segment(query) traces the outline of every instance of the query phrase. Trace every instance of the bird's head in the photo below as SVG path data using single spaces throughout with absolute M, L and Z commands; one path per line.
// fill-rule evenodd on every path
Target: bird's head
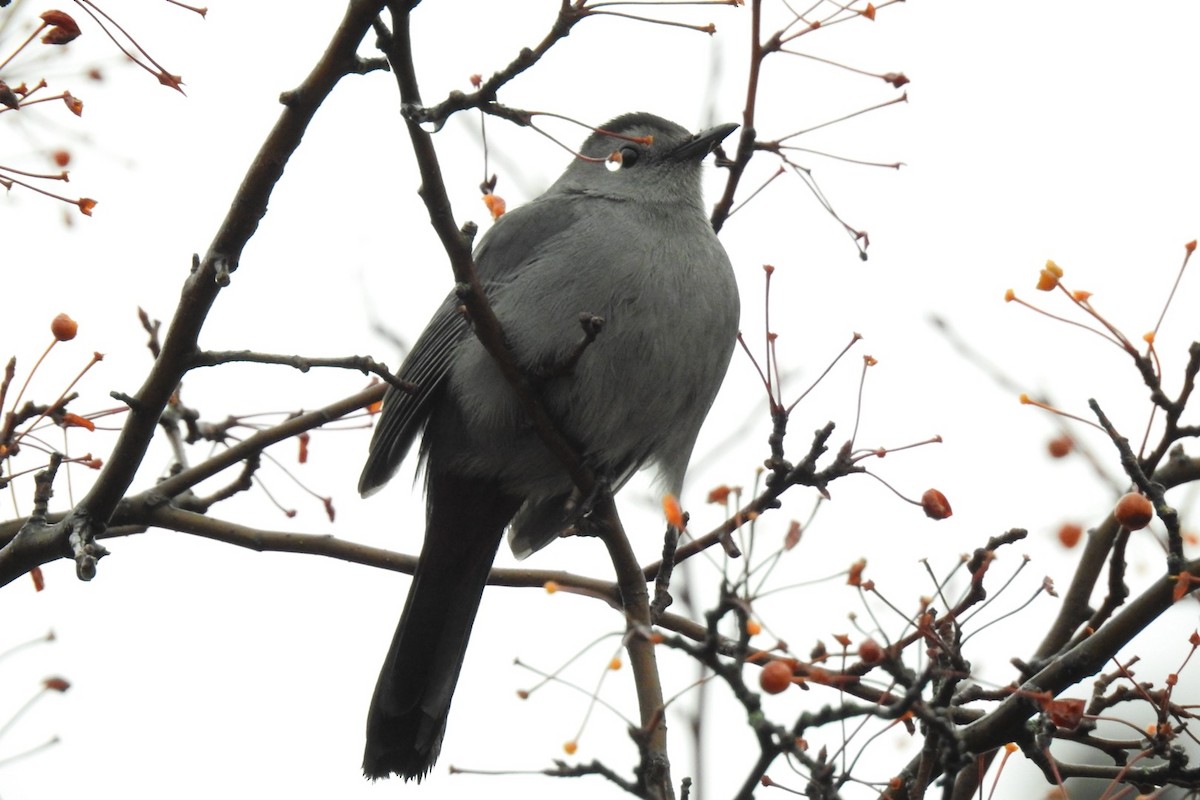
M 678 124 L 648 113 L 636 112 L 617 117 L 599 128 L 583 143 L 578 156 L 552 190 L 576 192 L 622 200 L 653 203 L 682 201 L 699 205 L 701 201 L 700 183 L 701 163 L 738 125 L 732 124 L 720 125 L 694 135 Z

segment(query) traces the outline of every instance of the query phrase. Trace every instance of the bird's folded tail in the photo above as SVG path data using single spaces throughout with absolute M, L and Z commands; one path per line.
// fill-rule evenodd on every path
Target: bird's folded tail
M 428 509 L 425 541 L 402 616 L 381 671 L 369 710 L 363 770 L 367 778 L 376 779 L 395 774 L 420 781 L 430 770 L 438 756 L 452 698 L 486 580 L 505 527 L 520 506 L 520 500 L 502 493 L 494 482 L 451 475 L 430 475 L 428 481 Z

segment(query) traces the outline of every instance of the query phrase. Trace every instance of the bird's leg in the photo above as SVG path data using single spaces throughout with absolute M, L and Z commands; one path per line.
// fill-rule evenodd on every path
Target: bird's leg
M 573 493 L 570 502 L 579 510 L 574 512 L 576 535 L 585 536 L 602 537 L 605 533 L 603 520 L 594 518 L 592 515 L 596 508 L 612 496 L 612 480 L 608 475 L 602 472 L 597 472 L 597 478 L 590 492 L 585 497 L 577 491 Z

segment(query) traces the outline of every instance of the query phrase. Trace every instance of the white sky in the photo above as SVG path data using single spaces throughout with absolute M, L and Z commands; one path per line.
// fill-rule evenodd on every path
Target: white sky
M 1138 17 L 1126 6 L 1076 2 L 912 2 L 800 41 L 808 51 L 876 72 L 905 71 L 910 101 L 804 137 L 802 145 L 863 159 L 907 164 L 899 173 L 807 157 L 828 197 L 851 224 L 872 234 L 867 263 L 797 181 L 780 178 L 722 233 L 740 276 L 744 332 L 761 332 L 761 263 L 776 264 L 773 315 L 782 363 L 798 371 L 790 393 L 806 386 L 855 330 L 867 336 L 857 352 L 795 414 L 792 454 L 804 452 L 807 432 L 834 418 L 839 444 L 851 429 L 861 353 L 881 359 L 868 381 L 859 442 L 892 447 L 941 433 L 946 444 L 889 456 L 874 469 L 911 497 L 934 485 L 949 495 L 956 516 L 936 525 L 869 478 L 842 482 L 776 581 L 781 585 L 828 574 L 865 555 L 871 575 L 905 608 L 929 588 L 915 559 L 929 555 L 939 575 L 993 533 L 1028 526 L 1032 537 L 1003 561 L 1028 552 L 1035 560 L 1006 607 L 1020 603 L 1046 573 L 1064 585 L 1070 573 L 1052 534 L 1062 519 L 1097 524 L 1111 499 L 1079 460 L 1052 464 L 1042 455 L 1054 421 L 1019 404 L 955 354 L 925 320 L 936 311 L 1031 392 L 1046 391 L 1073 412 L 1095 395 L 1130 436 L 1139 436 L 1148 407 L 1134 371 L 1114 347 L 1001 302 L 1008 286 L 1031 298 L 1038 268 L 1050 257 L 1133 337 L 1152 328 L 1188 240 L 1200 233 L 1194 99 L 1198 96 L 1200 6 L 1169 0 Z M 158 531 L 113 542 L 94 582 L 80 585 L 67 562 L 47 566 L 45 593 L 20 580 L 0 591 L 0 651 L 54 628 L 59 641 L 0 661 L 0 720 L 51 673 L 74 682 L 68 694 L 45 698 L 0 741 L 0 758 L 59 734 L 60 746 L 0 769 L 0 795 L 9 800 L 89 794 L 138 798 L 390 796 L 415 790 L 392 781 L 370 786 L 358 774 L 366 705 L 408 586 L 404 577 L 318 558 L 256 553 Z M 17 354 L 21 376 L 45 346 L 47 321 L 64 310 L 80 321 L 80 335 L 39 371 L 30 396 L 48 402 L 94 349 L 107 355 L 81 386 L 86 409 L 108 407 L 108 390 L 135 391 L 149 362 L 134 309 L 170 315 L 193 251 L 203 252 L 255 150 L 278 113 L 277 94 L 301 81 L 343 11 L 340 3 L 212 3 L 208 21 L 145 0 L 110 10 L 188 87 L 185 99 L 117 63 L 93 27 L 75 52 L 110 61 L 107 87 L 55 76 L 88 104 L 82 121 L 51 109 L 26 110 L 29 139 L 0 127 L 0 160 L 34 164 L 30 151 L 84 134 L 68 189 L 98 198 L 97 214 L 64 231 L 53 203 L 13 192 L 4 202 L 2 357 Z M 372 315 L 411 340 L 452 280 L 420 207 L 391 76 L 348 77 L 314 124 L 204 333 L 203 346 L 321 355 L 371 354 L 395 365 L 390 346 L 369 332 Z M 613 797 L 602 780 L 447 777 L 445 767 L 534 770 L 547 766 L 580 725 L 585 700 L 553 685 L 522 704 L 514 690 L 536 682 L 513 658 L 550 670 L 621 621 L 578 597 L 496 589 L 486 593 L 440 763 L 418 795 L 427 799 L 489 792 Z M 501 101 L 600 122 L 628 110 L 647 109 L 692 127 L 740 119 L 749 10 L 719 7 L 687 17 L 718 25 L 717 37 L 605 18 L 585 21 L 539 70 L 505 88 Z M 272 451 L 339 511 L 335 525 L 275 467 L 261 473 L 281 502 L 301 512 L 286 521 L 257 490 L 215 510 L 217 516 L 415 551 L 423 512 L 405 477 L 367 503 L 353 493 L 368 432 L 315 434 L 310 465 L 296 467 L 291 443 Z M 427 3 L 416 13 L 426 98 L 435 101 L 475 72 L 489 74 L 549 29 L 556 1 Z M 751 368 L 739 354 L 703 438 L 684 500 L 699 531 L 719 520 L 702 497 L 716 483 L 750 484 L 768 432 Z M 768 139 L 894 97 L 888 85 L 782 55 L 767 64 L 759 136 Z M 317 407 L 362 386 L 357 374 L 294 375 L 283 369 L 226 367 L 188 377 L 184 397 L 208 417 Z M 759 610 L 798 653 L 851 628 L 844 614 L 862 607 L 839 580 L 785 593 Z M 491 121 L 488 130 L 500 191 L 512 207 L 542 191 L 569 157 L 539 137 Z M 464 115 L 437 137 L 458 218 L 484 222 L 476 116 Z M 735 709 L 712 725 L 708 798 L 729 796 L 753 750 Z M 1159 340 L 1168 374 L 1177 375 L 1198 328 L 1196 276 L 1188 274 Z M 634 757 L 619 722 L 601 710 L 590 721 L 577 756 L 624 770 Z M 994 680 L 1009 681 L 1006 659 L 1033 650 L 1023 635 L 1055 611 L 1049 599 L 995 633 L 1001 647 L 978 662 Z M 1155 631 L 1165 665 L 1143 675 L 1156 681 L 1181 658 L 1196 616 L 1176 608 Z M 596 543 L 564 541 L 526 563 L 604 575 Z M 623 496 L 647 558 L 660 546 L 650 495 L 633 486 Z M 610 637 L 575 665 L 570 678 L 590 687 L 618 644 Z M 806 518 L 814 496 L 797 490 L 761 532 L 779 538 L 790 518 Z M 1162 565 L 1146 536 L 1131 545 L 1134 591 Z M 836 697 L 789 692 L 771 705 L 779 720 Z M 691 772 L 681 717 L 672 717 L 675 778 Z M 634 715 L 626 670 L 610 676 L 606 697 Z M 872 778 L 886 779 L 901 763 L 885 737 Z M 712 458 L 712 448 L 749 417 L 743 445 Z M 168 463 L 165 449 L 147 458 L 143 487 Z M 704 92 L 716 56 L 723 65 L 710 102 Z M 676 667 L 668 691 L 682 690 L 694 673 Z M 71 443 L 102 454 L 110 437 Z M 560 138 L 578 144 L 584 134 L 561 124 Z M 716 582 L 710 567 L 696 566 L 706 591 Z M 25 482 L 16 501 L 27 512 L 32 488 Z M 775 169 L 765 158 L 754 173 L 760 182 Z

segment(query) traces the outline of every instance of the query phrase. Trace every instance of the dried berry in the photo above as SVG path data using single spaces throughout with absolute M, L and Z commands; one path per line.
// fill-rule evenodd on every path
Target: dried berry
M 57 341 L 68 341 L 72 339 L 76 336 L 78 328 L 78 324 L 65 313 L 60 313 L 52 320 L 51 327 L 51 331 Z
M 864 663 L 871 664 L 875 664 L 882 660 L 883 656 L 883 648 L 873 639 L 869 638 L 861 642 L 858 649 L 858 654 Z
M 932 519 L 939 520 L 947 518 L 952 515 L 952 510 L 945 495 L 936 489 L 928 489 L 923 494 L 921 500 L 922 507 L 928 517 Z
M 786 690 L 791 684 L 793 675 L 791 667 L 788 662 L 781 660 L 774 660 L 763 667 L 760 673 L 759 683 L 763 691 L 769 694 L 778 694 Z
M 1082 536 L 1082 527 L 1074 523 L 1065 523 L 1060 527 L 1057 535 L 1060 542 L 1066 548 L 1073 548 L 1080 540 Z
M 1114 516 L 1119 523 L 1129 530 L 1138 530 L 1146 527 L 1154 517 L 1154 511 L 1153 506 L 1149 499 L 1137 492 L 1129 492 L 1118 500 L 1114 512 Z

